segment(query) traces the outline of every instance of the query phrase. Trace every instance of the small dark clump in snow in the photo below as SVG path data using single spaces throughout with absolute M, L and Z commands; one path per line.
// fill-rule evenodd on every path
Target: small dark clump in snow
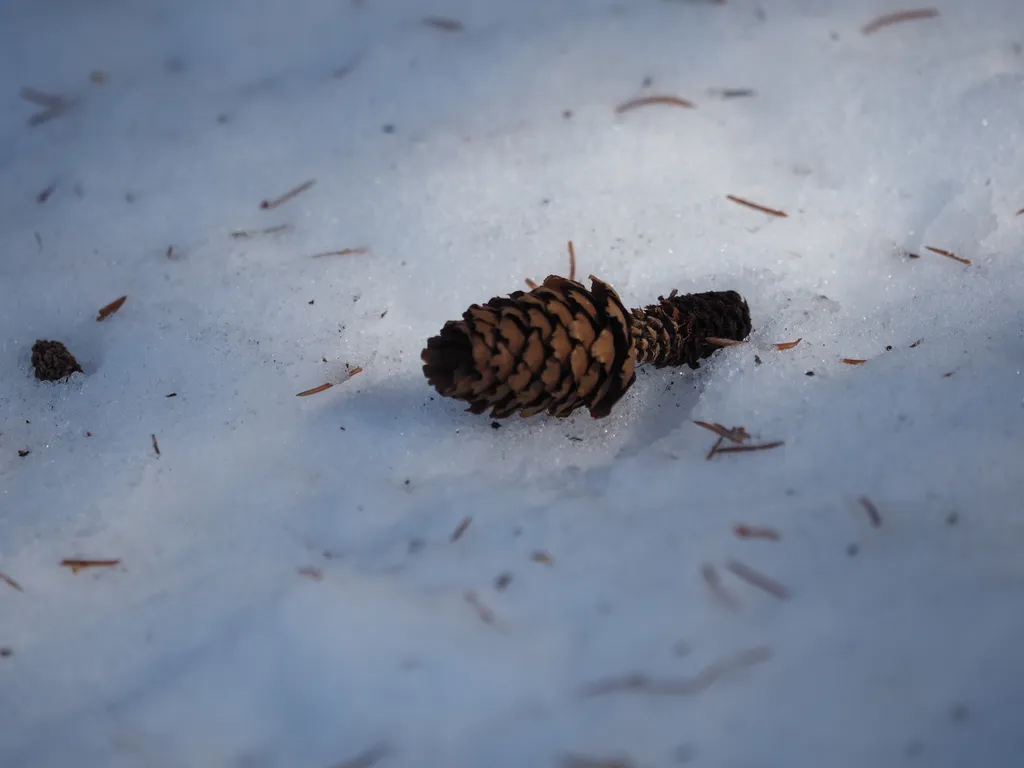
M 45 381 L 57 381 L 77 372 L 84 372 L 75 358 L 61 341 L 49 340 L 37 340 L 32 348 L 32 365 L 37 379 Z

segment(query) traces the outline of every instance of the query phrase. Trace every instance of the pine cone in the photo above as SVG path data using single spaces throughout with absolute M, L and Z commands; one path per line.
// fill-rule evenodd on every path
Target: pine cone
M 31 362 L 37 379 L 48 381 L 57 381 L 76 372 L 84 372 L 75 358 L 62 342 L 50 340 L 37 340 L 32 347 Z
M 470 402 L 469 412 L 482 413 L 491 408 L 492 418 L 504 418 L 519 412 L 524 418 L 544 411 L 562 418 L 585 406 L 593 418 L 604 418 L 635 381 L 634 365 L 648 363 L 660 367 L 687 363 L 693 368 L 718 348 L 705 340 L 708 335 L 741 340 L 751 332 L 750 317 L 746 303 L 735 291 L 660 298 L 658 304 L 628 312 L 613 288 L 592 275 L 590 291 L 578 282 L 552 275 L 530 292 L 515 291 L 506 298 L 494 297 L 484 306 L 473 304 L 459 321 L 448 321 L 437 336 L 430 338 L 421 356 L 425 376 L 441 395 Z
M 493 418 L 505 418 L 519 411 L 524 418 L 545 411 L 561 418 L 585 406 L 594 418 L 604 417 L 635 380 L 629 315 L 615 290 L 592 275 L 590 292 L 579 282 L 551 275 L 541 285 L 527 293 L 516 291 L 507 298 L 495 297 L 482 306 L 474 304 L 463 315 L 463 320 L 447 322 L 439 335 L 430 339 L 421 356 L 426 377 L 441 395 L 467 401 L 472 413 L 484 413 L 489 407 Z
M 659 297 L 659 304 L 632 310 L 632 334 L 637 353 L 637 364 L 652 364 L 657 368 L 687 364 L 692 369 L 699 368 L 699 360 L 707 357 L 720 347 L 707 341 L 707 336 L 741 341 L 751 332 L 751 320 L 748 305 L 736 291 L 724 291 Z

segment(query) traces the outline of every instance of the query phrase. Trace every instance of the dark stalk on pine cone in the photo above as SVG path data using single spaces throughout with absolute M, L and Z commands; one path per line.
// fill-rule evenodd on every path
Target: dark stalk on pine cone
M 430 338 L 421 355 L 425 377 L 440 395 L 469 402 L 469 411 L 479 414 L 491 409 L 492 418 L 505 418 L 518 412 L 523 418 L 545 411 L 557 417 L 564 417 L 585 406 L 593 418 L 605 417 L 635 381 L 635 365 L 651 364 L 658 368 L 685 365 L 694 368 L 719 347 L 706 341 L 709 336 L 743 341 L 752 330 L 748 304 L 734 291 L 671 295 L 641 309 L 626 310 L 613 287 L 591 275 L 591 290 L 573 280 L 553 275 L 529 292 L 518 291 L 470 307 L 459 320 L 446 322 L 439 335 Z

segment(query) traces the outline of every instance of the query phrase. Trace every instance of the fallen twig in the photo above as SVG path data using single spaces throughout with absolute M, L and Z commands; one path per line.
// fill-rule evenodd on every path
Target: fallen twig
M 929 8 L 924 9 L 908 10 L 884 15 L 877 18 L 862 27 L 862 34 L 869 35 L 883 28 L 897 23 L 914 20 L 920 20 L 937 17 L 939 13 L 938 9 Z
M 275 226 L 253 230 L 238 230 L 230 232 L 230 236 L 235 239 L 247 239 L 256 236 L 274 234 L 292 229 L 290 224 L 281 224 Z
M 751 445 L 742 445 L 721 447 L 716 450 L 716 454 L 731 453 L 737 453 L 757 451 L 768 450 L 784 445 L 784 441 L 773 441 L 773 442 Z
M 781 536 L 776 530 L 769 528 L 743 525 L 739 524 L 734 527 L 734 534 L 740 538 L 747 538 L 764 539 L 776 541 L 780 540 Z
M 629 100 L 615 107 L 615 111 L 618 115 L 644 106 L 655 105 L 671 105 L 686 108 L 695 108 L 696 105 L 690 101 L 676 96 L 666 95 L 652 95 Z
M 725 196 L 730 200 L 739 204 L 770 215 L 778 217 L 788 217 L 787 213 L 777 209 L 773 209 L 744 199 L 730 194 Z
M 24 592 L 23 587 L 15 580 L 11 577 L 4 573 L 0 572 L 0 581 L 3 581 L 11 587 L 20 592 Z
M 935 253 L 968 265 L 972 264 L 971 260 L 957 255 L 947 250 L 925 245 L 925 248 Z
M 306 181 L 289 191 L 279 197 L 272 200 L 262 200 L 259 207 L 264 210 L 273 209 L 292 199 L 303 192 L 309 190 L 316 182 L 315 178 Z
M 878 528 L 882 526 L 882 519 L 877 508 L 869 498 L 865 496 L 860 496 L 859 501 L 865 510 L 873 527 Z
M 718 423 L 709 423 L 701 421 L 694 421 L 693 423 L 712 432 L 722 438 L 727 439 L 734 443 L 742 443 L 751 437 L 742 426 L 729 429 Z
M 722 582 L 717 570 L 711 563 L 705 563 L 701 569 L 702 576 L 716 598 L 733 609 L 738 608 L 739 604 L 738 600 L 728 591 Z
M 96 320 L 99 322 L 104 320 L 118 311 L 125 302 L 127 297 L 126 295 L 120 297 L 107 305 L 100 309 Z
M 155 434 L 151 434 L 152 445 L 157 457 L 160 457 L 161 454 L 158 442 Z
M 727 569 L 735 575 L 753 585 L 782 600 L 787 600 L 790 594 L 789 589 L 777 581 L 736 560 L 730 560 L 727 564 Z
M 369 247 L 355 247 L 353 248 L 345 248 L 337 250 L 317 253 L 312 255 L 311 258 L 321 258 L 331 256 L 361 255 L 369 252 Z
M 456 541 L 465 533 L 472 521 L 472 516 L 467 516 L 459 523 L 450 536 L 452 542 Z
M 59 565 L 70 568 L 73 574 L 77 574 L 81 570 L 96 567 L 115 567 L 121 563 L 121 559 L 108 559 L 104 560 L 84 559 L 63 559 Z
M 595 696 L 624 691 L 633 691 L 659 695 L 693 695 L 707 689 L 725 674 L 745 668 L 770 659 L 772 655 L 772 650 L 764 645 L 737 654 L 724 660 L 711 664 L 690 678 L 677 678 L 655 679 L 641 673 L 635 673 L 619 677 L 598 681 L 584 687 L 579 693 L 583 696 Z
M 460 32 L 465 30 L 464 25 L 458 20 L 441 17 L 430 16 L 423 19 L 424 24 L 433 28 L 448 32 Z

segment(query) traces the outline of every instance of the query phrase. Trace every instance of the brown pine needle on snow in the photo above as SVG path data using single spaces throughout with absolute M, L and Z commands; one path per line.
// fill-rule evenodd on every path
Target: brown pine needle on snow
M 334 383 L 328 382 L 308 390 L 301 392 L 296 395 L 298 397 L 304 397 L 314 395 L 327 390 L 336 385 Z M 364 371 L 362 367 L 355 367 L 348 370 L 346 377 L 343 381 L 347 380 Z
M 70 568 L 73 574 L 77 574 L 81 570 L 96 567 L 115 567 L 121 563 L 121 559 L 63 559 L 60 566 Z
M 744 651 L 709 665 L 690 678 L 652 678 L 642 673 L 634 673 L 597 681 L 584 687 L 579 694 L 589 697 L 624 691 L 632 691 L 657 695 L 693 695 L 704 691 L 726 674 L 766 661 L 772 657 L 772 650 L 764 645 Z
M 481 601 L 475 590 L 466 590 L 463 595 L 465 601 L 474 608 L 480 620 L 489 625 L 494 625 L 496 622 L 496 617 L 493 611 Z
M 277 207 L 292 199 L 311 188 L 316 182 L 315 178 L 306 181 L 278 197 L 270 200 L 265 199 L 260 203 L 259 207 L 264 210 L 272 209 Z
M 451 541 L 454 542 L 458 540 L 466 531 L 471 523 L 473 518 L 468 516 L 461 521 L 451 534 Z
M 117 312 L 125 302 L 127 298 L 127 295 L 120 297 L 107 305 L 100 309 L 96 321 L 100 322 Z
M 618 115 L 644 106 L 655 105 L 671 105 L 686 108 L 695 108 L 695 104 L 688 100 L 676 96 L 668 95 L 652 95 L 629 100 L 616 106 L 615 111 Z
M 311 258 L 321 258 L 331 256 L 363 255 L 369 253 L 369 247 L 351 247 L 337 250 L 322 252 L 311 255 Z
M 709 423 L 701 421 L 694 421 L 693 423 L 716 434 L 720 437 L 735 443 L 742 443 L 751 437 L 742 426 L 729 429 L 718 423 Z
M 19 90 L 19 95 L 23 100 L 36 105 L 51 108 L 59 107 L 64 102 L 63 98 L 57 95 L 48 94 L 33 88 L 25 86 Z
M 862 27 L 862 34 L 869 35 L 885 27 L 898 23 L 915 20 L 922 20 L 939 16 L 939 10 L 932 8 L 908 10 L 886 14 L 875 19 Z
M 713 595 L 724 604 L 733 609 L 738 608 L 739 604 L 737 600 L 724 586 L 716 568 L 711 563 L 705 563 L 701 569 L 701 573 L 704 580 L 708 585 Z
M 721 446 L 725 439 L 725 438 L 720 435 L 709 451 L 706 456 L 706 460 L 710 460 L 714 456 Z
M 752 585 L 759 588 L 781 600 L 788 600 L 790 594 L 789 589 L 779 582 L 741 562 L 734 560 L 730 560 L 726 567 L 732 573 Z
M 274 226 L 253 230 L 240 230 L 232 231 L 229 235 L 234 239 L 248 239 L 257 236 L 274 234 L 290 230 L 291 224 L 281 224 Z
M 768 450 L 784 445 L 784 441 L 773 441 L 773 442 L 751 445 L 742 445 L 730 446 L 718 448 L 715 452 L 716 454 L 733 453 L 741 453 Z
M 548 552 L 541 550 L 532 552 L 530 559 L 534 562 L 536 562 L 548 565 L 552 565 L 554 561 L 553 557 Z
M 432 16 L 424 18 L 423 23 L 426 25 L 442 31 L 451 32 L 460 32 L 464 30 L 464 24 L 458 20 Z
M 705 338 L 706 341 L 718 346 L 733 346 L 743 344 L 746 342 L 737 340 L 710 336 Z
M 4 573 L 0 572 L 0 581 L 2 581 L 11 587 L 20 592 L 24 592 L 24 590 L 20 584 L 15 580 L 11 577 Z
M 767 214 L 778 217 L 788 217 L 787 213 L 777 209 L 773 209 L 730 194 L 725 197 L 730 200 L 736 203 Z
M 776 348 L 780 351 L 785 351 L 794 348 L 800 344 L 802 340 L 802 337 L 794 341 L 790 342 L 777 343 L 775 344 Z
M 848 365 L 860 365 L 866 363 L 867 361 L 866 359 L 862 359 L 842 358 L 841 362 Z
M 925 245 L 926 249 L 935 253 L 968 265 L 972 264 L 971 260 L 957 255 L 947 250 Z
M 871 523 L 872 527 L 879 528 L 882 524 L 882 518 L 877 508 L 871 500 L 867 496 L 862 496 L 858 499 L 860 503 L 865 510 Z
M 780 534 L 775 530 L 770 528 L 744 525 L 740 523 L 734 527 L 734 534 L 739 538 L 762 539 L 777 541 L 781 539 Z
M 296 394 L 297 397 L 307 397 L 327 390 L 333 387 L 334 384 L 329 382 Z

